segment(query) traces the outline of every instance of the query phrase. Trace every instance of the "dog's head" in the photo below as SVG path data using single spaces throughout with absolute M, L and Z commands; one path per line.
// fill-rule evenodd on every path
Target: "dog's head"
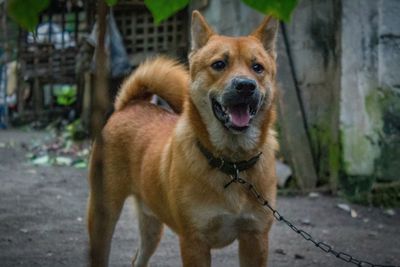
M 276 65 L 275 42 L 278 26 L 277 21 L 269 17 L 264 20 L 261 24 L 251 35 L 244 37 L 230 37 L 218 35 L 213 31 L 199 12 L 194 11 L 192 18 L 192 50 L 189 56 L 191 78 L 192 82 L 190 94 L 193 102 L 204 120 L 206 120 L 207 127 L 214 127 L 212 131 L 219 127 L 218 131 L 224 131 L 229 135 L 245 135 L 262 127 L 262 118 L 270 106 L 274 96 Z

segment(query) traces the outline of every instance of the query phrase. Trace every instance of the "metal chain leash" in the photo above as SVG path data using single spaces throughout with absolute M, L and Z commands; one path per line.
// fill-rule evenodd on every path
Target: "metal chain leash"
M 290 221 L 281 215 L 277 210 L 273 208 L 267 200 L 256 190 L 255 186 L 242 178 L 239 177 L 239 172 L 238 169 L 235 176 L 231 176 L 232 180 L 223 187 L 226 188 L 233 183 L 237 183 L 241 185 L 252 194 L 261 205 L 271 211 L 273 215 L 276 220 L 284 223 L 292 229 L 296 233 L 305 239 L 305 240 L 310 242 L 323 251 L 328 254 L 331 254 L 345 262 L 351 263 L 357 266 L 364 267 L 400 267 L 399 265 L 379 265 L 371 263 L 366 261 L 360 260 L 346 253 L 339 251 L 335 250 L 329 245 L 322 241 L 318 241 L 314 238 L 307 232 L 297 227 Z

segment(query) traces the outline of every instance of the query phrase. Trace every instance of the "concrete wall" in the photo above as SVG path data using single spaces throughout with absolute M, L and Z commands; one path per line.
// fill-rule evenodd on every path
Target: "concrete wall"
M 378 19 L 378 1 L 372 0 L 351 0 L 349 1 L 343 1 L 342 18 L 342 49 L 341 62 L 342 66 L 341 77 L 341 86 L 340 125 L 342 136 L 344 171 L 349 175 L 356 175 L 365 176 L 372 175 L 374 171 L 375 160 L 379 157 L 380 151 L 379 147 L 377 143 L 379 137 L 378 133 L 382 126 L 380 110 L 376 105 L 376 97 L 378 86 L 377 66 L 378 60 L 378 43 L 377 39 Z M 367 109 L 367 105 L 374 109 L 374 115 Z
M 300 90 L 305 112 L 309 134 L 317 172 L 321 183 L 329 181 L 334 188 L 339 170 L 339 156 L 338 119 L 339 115 L 340 69 L 340 1 L 332 0 L 321 1 L 317 0 L 304 0 L 299 3 L 292 16 L 291 21 L 287 25 L 287 32 L 289 40 L 289 46 L 293 61 L 298 86 Z
M 317 159 L 317 170 L 320 178 L 334 175 L 336 165 L 337 153 L 339 153 L 340 164 L 339 168 L 344 176 L 354 177 L 352 183 L 365 179 L 370 181 L 383 180 L 400 180 L 400 176 L 397 167 L 400 161 L 400 0 L 328 0 L 324 1 L 312 0 L 302 0 L 297 7 L 288 26 L 289 37 L 296 75 L 304 103 L 309 131 L 312 141 L 314 154 Z
M 400 162 L 400 74 L 400 1 L 392 0 L 353 0 L 349 1 L 342 1 L 343 8 L 342 21 L 342 56 L 340 122 L 342 135 L 344 170 L 349 176 L 371 177 L 383 180 L 400 180 L 399 173 L 397 167 Z
M 399 169 L 400 163 L 400 1 L 394 0 L 380 0 L 378 8 L 379 23 L 378 34 L 378 72 L 379 90 L 382 92 L 378 107 L 380 107 L 382 124 L 380 144 L 381 152 L 375 171 L 379 179 L 395 180 L 400 181 L 400 175 Z

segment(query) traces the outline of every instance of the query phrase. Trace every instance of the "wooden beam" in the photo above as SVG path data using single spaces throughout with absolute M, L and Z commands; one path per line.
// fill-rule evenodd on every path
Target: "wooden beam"
M 278 102 L 279 123 L 281 131 L 281 139 L 290 164 L 293 169 L 298 185 L 303 192 L 315 188 L 317 181 L 317 177 L 309 139 L 307 133 L 305 121 L 305 116 L 302 111 L 301 100 L 296 88 L 296 82 L 287 51 L 288 51 L 281 32 L 278 39 L 277 55 L 278 71 L 277 77 L 279 93 Z

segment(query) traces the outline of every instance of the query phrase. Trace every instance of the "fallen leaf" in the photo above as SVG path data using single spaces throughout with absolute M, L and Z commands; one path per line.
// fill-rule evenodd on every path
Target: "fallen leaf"
M 87 163 L 84 161 L 79 161 L 75 163 L 74 162 L 73 167 L 78 168 L 85 168 L 87 167 Z
M 349 205 L 342 203 L 340 204 L 338 204 L 337 207 L 347 212 L 351 212 L 351 209 Z
M 286 253 L 283 249 L 279 248 L 277 249 L 275 249 L 275 253 L 282 255 L 286 255 Z
M 320 196 L 320 194 L 316 192 L 310 192 L 308 196 L 311 198 L 316 198 Z
M 63 166 L 70 166 L 72 163 L 72 159 L 67 157 L 59 156 L 55 158 L 55 164 Z
M 301 219 L 300 222 L 302 225 L 307 226 L 311 226 L 311 222 L 310 219 L 306 218 L 305 219 Z
M 32 162 L 34 165 L 48 165 L 50 162 L 50 157 L 48 155 L 44 155 L 46 156 L 43 156 L 33 159 Z
M 377 237 L 378 235 L 378 233 L 374 231 L 372 231 L 368 233 L 368 236 L 373 237 Z
M 351 209 L 350 213 L 352 218 L 357 218 L 358 216 L 357 212 L 353 209 Z
M 392 216 L 396 215 L 396 214 L 395 210 L 391 209 L 388 209 L 384 211 L 385 214 L 392 217 Z
M 87 156 L 89 153 L 89 149 L 86 148 L 80 151 L 78 151 L 77 156 Z

